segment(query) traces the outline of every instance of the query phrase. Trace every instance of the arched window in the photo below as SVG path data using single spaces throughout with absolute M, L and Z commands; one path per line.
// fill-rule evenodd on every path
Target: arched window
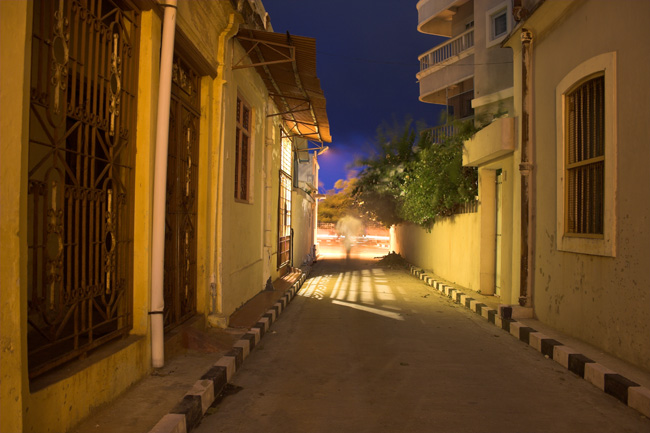
M 556 88 L 557 185 L 557 237 L 559 250 L 596 255 L 615 256 L 616 218 L 616 172 L 617 168 L 616 153 L 616 57 L 614 52 L 599 55 L 580 64 L 562 79 Z

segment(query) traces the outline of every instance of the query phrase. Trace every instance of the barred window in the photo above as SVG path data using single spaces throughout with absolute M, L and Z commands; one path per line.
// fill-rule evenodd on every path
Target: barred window
M 136 109 L 139 11 L 129 1 L 91 0 L 82 2 L 43 0 L 34 2 L 30 94 L 28 200 L 28 334 L 27 338 L 29 375 L 33 378 L 71 359 L 82 357 L 89 351 L 115 338 L 125 335 L 132 327 L 132 260 L 134 152 L 134 124 Z
M 281 169 L 291 178 L 292 162 L 292 143 L 290 139 L 286 137 L 283 137 L 281 147 L 282 145 L 281 156 Z
M 247 202 L 250 200 L 249 187 L 250 148 L 251 130 L 251 110 L 249 105 L 240 97 L 238 97 L 236 111 L 236 132 L 235 155 L 235 163 L 234 196 L 236 200 Z
M 559 251 L 614 257 L 616 253 L 617 127 L 616 68 L 616 52 L 607 52 L 587 59 L 568 72 L 556 85 L 556 117 L 557 199 L 556 203 L 557 247 Z
M 566 95 L 566 180 L 566 234 L 602 235 L 604 226 L 604 167 L 605 163 L 604 142 L 605 127 L 604 122 L 605 109 L 604 100 L 604 76 L 600 75 L 581 84 Z
M 292 182 L 291 169 L 292 171 L 292 142 L 290 138 L 283 135 L 281 145 L 281 158 L 280 185 L 279 228 L 278 261 L 278 267 L 284 266 L 290 263 L 291 257 L 291 219 L 292 213 L 291 204 Z

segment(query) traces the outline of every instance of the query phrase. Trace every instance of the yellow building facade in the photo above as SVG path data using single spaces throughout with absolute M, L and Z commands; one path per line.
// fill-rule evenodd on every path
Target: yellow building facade
M 451 38 L 420 56 L 420 101 L 446 105 L 458 113 L 460 95 L 471 95 L 472 116 L 486 126 L 464 144 L 463 165 L 478 167 L 479 186 L 478 211 L 470 217 L 464 214 L 438 220 L 429 232 L 406 224 L 394 228 L 393 247 L 412 263 L 461 286 L 490 295 L 503 306 L 512 306 L 512 317 L 531 317 L 647 371 L 650 367 L 647 264 L 650 252 L 646 231 L 648 183 L 644 165 L 648 152 L 647 106 L 650 59 L 646 50 L 639 50 L 638 41 L 648 40 L 648 4 L 639 2 L 559 1 L 507 1 L 419 0 L 419 31 Z
M 441 278 L 482 294 L 498 296 L 504 304 L 518 304 L 520 271 L 517 260 L 520 254 L 519 200 L 521 181 L 517 168 L 521 150 L 516 145 L 518 137 L 516 106 L 511 51 L 500 45 L 515 25 L 511 1 L 420 0 L 416 5 L 418 12 L 418 30 L 422 33 L 449 38 L 419 56 L 420 70 L 417 75 L 420 87 L 420 102 L 444 105 L 447 116 L 456 120 L 471 121 L 483 128 L 463 147 L 463 166 L 478 168 L 478 196 L 468 212 L 438 219 L 429 231 L 412 225 L 400 225 L 394 229 L 394 248 L 415 265 L 432 271 Z M 453 125 L 447 124 L 431 129 L 434 140 L 441 135 L 453 133 Z
M 290 244 L 280 235 L 294 227 L 295 236 L 309 236 L 311 229 L 299 227 L 290 219 L 292 184 L 288 184 L 289 198 L 281 202 L 281 179 L 295 177 L 293 164 L 282 169 L 283 141 L 288 142 L 289 159 L 294 161 L 299 140 L 330 141 L 324 100 L 314 72 L 297 65 L 297 75 L 312 78 L 310 93 L 321 97 L 304 102 L 314 114 L 312 122 L 297 122 L 289 88 L 273 89 L 273 76 L 285 71 L 265 68 L 262 50 L 254 57 L 243 38 L 257 38 L 259 44 L 274 44 L 287 52 L 284 66 L 293 71 L 299 56 L 316 56 L 313 39 L 274 34 L 261 2 L 179 1 L 175 12 L 176 24 L 170 97 L 164 242 L 164 311 L 152 311 L 152 260 L 154 187 L 163 21 L 166 6 L 154 1 L 78 2 L 61 0 L 0 3 L 0 69 L 0 157 L 2 274 L 0 290 L 2 363 L 0 367 L 1 431 L 66 432 L 98 406 L 111 400 L 152 370 L 152 314 L 162 314 L 165 332 L 184 326 L 190 318 L 210 326 L 227 326 L 229 315 L 292 267 Z M 302 197 L 293 204 L 302 208 Z
M 515 71 L 526 67 L 524 52 L 529 51 L 532 100 L 527 107 L 520 105 L 519 112 L 527 111 L 533 123 L 531 133 L 534 161 L 535 188 L 533 198 L 535 221 L 533 236 L 534 256 L 531 299 L 536 319 L 643 369 L 650 370 L 650 319 L 647 315 L 649 242 L 645 228 L 647 224 L 649 184 L 644 163 L 648 158 L 650 132 L 647 125 L 649 89 L 646 78 L 650 72 L 650 54 L 638 48 L 638 41 L 647 40 L 650 35 L 645 19 L 650 15 L 650 5 L 644 2 L 603 2 L 593 1 L 547 2 L 524 2 L 525 18 L 505 43 L 513 50 Z M 521 100 L 521 86 L 515 85 L 517 99 Z

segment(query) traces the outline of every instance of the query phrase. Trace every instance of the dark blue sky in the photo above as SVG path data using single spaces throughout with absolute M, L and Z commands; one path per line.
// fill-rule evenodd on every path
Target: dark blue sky
M 419 70 L 418 56 L 441 42 L 443 38 L 417 33 L 417 0 L 264 0 L 264 6 L 269 14 L 275 32 L 282 33 L 288 31 L 292 34 L 316 38 L 318 75 L 327 101 L 327 110 L 333 140 L 328 151 L 319 157 L 321 192 L 332 188 L 336 180 L 347 178 L 346 166 L 366 150 L 375 139 L 377 127 L 384 122 L 393 124 L 395 119 L 401 124 L 407 115 L 432 126 L 438 123 L 440 107 L 418 101 L 419 89 L 415 75 Z

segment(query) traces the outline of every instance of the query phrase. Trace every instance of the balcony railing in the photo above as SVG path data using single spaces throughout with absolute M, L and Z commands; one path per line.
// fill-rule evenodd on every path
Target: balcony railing
M 431 139 L 431 143 L 441 143 L 445 137 L 450 137 L 459 132 L 455 123 L 447 123 L 445 124 L 423 130 L 421 134 L 427 134 Z M 465 113 L 469 115 L 462 118 L 456 116 L 456 119 L 467 121 L 471 120 L 473 117 L 473 109 L 470 113 Z M 471 92 L 473 95 L 473 91 L 463 93 L 457 96 L 463 97 Z
M 421 72 L 438 65 L 455 56 L 457 56 L 466 51 L 474 46 L 474 29 L 472 28 L 442 44 L 419 57 L 420 63 L 420 70 Z
M 422 132 L 423 134 L 427 134 L 430 136 L 432 143 L 441 143 L 444 137 L 451 136 L 455 133 L 455 126 L 452 124 L 446 124 L 427 129 Z

